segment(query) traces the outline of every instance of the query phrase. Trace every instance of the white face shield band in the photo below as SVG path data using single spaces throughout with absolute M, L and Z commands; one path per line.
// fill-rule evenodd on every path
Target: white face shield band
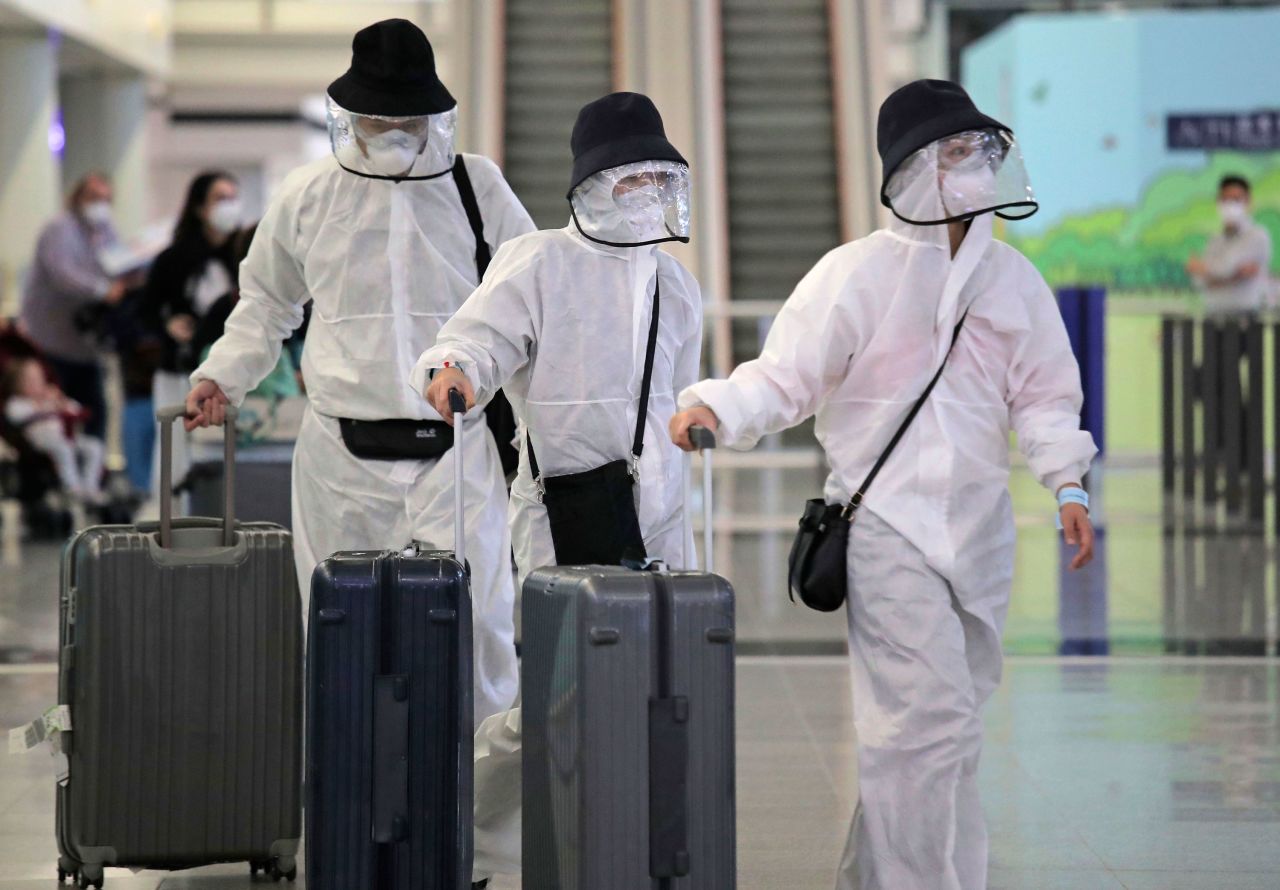
M 674 162 L 657 160 L 632 163 L 604 170 L 589 177 L 573 191 L 570 200 L 574 222 L 583 236 L 595 242 L 618 247 L 644 246 L 670 241 L 688 242 L 690 230 L 690 180 L 688 166 Z
M 1032 216 L 1038 209 L 1019 147 L 1011 133 L 989 129 L 958 133 L 933 142 L 909 156 L 890 177 L 885 189 L 885 195 L 894 214 L 905 222 L 918 225 L 934 225 L 968 220 L 981 214 L 993 212 L 1005 219 L 1016 220 Z
M 327 102 L 327 114 L 332 151 L 341 165 L 350 172 L 369 177 L 399 180 L 432 178 L 447 173 L 454 164 L 454 136 L 457 118 L 456 108 L 437 114 L 408 117 L 388 117 L 358 114 L 348 111 L 329 98 Z

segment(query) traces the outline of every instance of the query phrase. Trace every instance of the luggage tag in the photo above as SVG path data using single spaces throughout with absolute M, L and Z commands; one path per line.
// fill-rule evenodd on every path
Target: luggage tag
M 69 761 L 63 750 L 62 741 L 62 733 L 71 731 L 72 727 L 69 705 L 58 705 L 50 708 L 42 715 L 26 725 L 9 730 L 9 754 L 24 754 L 47 742 L 55 767 L 55 775 L 59 785 L 65 785 L 69 778 Z
M 33 749 L 48 739 L 53 745 L 56 735 L 61 732 L 70 732 L 72 727 L 69 705 L 56 705 L 48 709 L 39 717 L 27 724 L 9 731 L 9 754 L 22 754 Z M 62 750 L 58 744 L 56 750 Z

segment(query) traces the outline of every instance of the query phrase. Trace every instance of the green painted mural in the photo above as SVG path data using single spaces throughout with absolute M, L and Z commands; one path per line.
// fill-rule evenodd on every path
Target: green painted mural
M 1200 252 L 1220 226 L 1215 205 L 1218 182 L 1225 173 L 1242 174 L 1252 182 L 1255 219 L 1270 230 L 1274 244 L 1280 245 L 1280 154 L 1223 153 L 1212 154 L 1205 168 L 1191 171 L 1181 168 L 1162 173 L 1149 183 L 1135 206 L 1107 208 L 1065 216 L 1047 230 L 1030 237 L 1018 237 L 1017 226 L 1005 226 L 1003 236 L 1034 262 L 1051 285 L 1085 282 L 1101 284 L 1113 290 L 1129 293 L 1165 293 L 1194 287 L 1184 269 L 1187 258 Z M 1273 257 L 1273 274 L 1280 274 L 1280 250 Z

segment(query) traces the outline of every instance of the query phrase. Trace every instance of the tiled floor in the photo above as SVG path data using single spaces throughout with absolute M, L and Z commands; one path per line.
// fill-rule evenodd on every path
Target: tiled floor
M 1107 558 L 1085 576 L 1061 577 L 1059 548 L 1042 493 L 1023 471 L 1012 480 L 1020 534 L 1016 584 L 1005 641 L 1010 657 L 1006 679 L 987 713 L 988 739 L 982 778 L 992 842 L 991 890 L 1280 890 L 1280 659 L 1206 658 L 1204 654 L 1274 652 L 1277 633 L 1275 551 L 1271 541 L 1240 536 L 1167 537 L 1162 535 L 1157 474 L 1151 466 L 1108 471 Z M 774 520 L 818 488 L 813 470 L 743 473 L 716 504 L 749 528 L 722 540 L 719 563 L 738 588 L 738 622 L 743 651 L 776 653 L 739 660 L 739 853 L 741 890 L 830 890 L 857 787 L 844 659 L 809 655 L 843 650 L 842 620 L 788 605 L 781 582 L 790 532 Z M 0 566 L 0 728 L 24 723 L 55 699 L 57 544 L 27 545 L 22 567 Z M 52 763 L 40 753 L 0 757 L 0 890 L 53 888 Z M 248 888 L 247 867 L 228 865 L 174 876 L 110 872 L 108 886 L 121 890 Z M 1113 655 L 1062 660 L 1051 656 L 1062 650 Z M 517 890 L 515 878 L 496 881 L 494 890 Z M 1161 657 L 1164 652 L 1193 653 L 1201 657 Z
M 1010 660 L 1005 683 L 990 706 L 982 783 L 992 839 L 991 890 L 1272 890 L 1280 886 L 1280 662 L 1259 660 L 1139 659 L 1059 660 L 1021 657 Z M 839 658 L 742 658 L 739 668 L 739 853 L 741 890 L 831 888 L 856 788 L 845 663 Z M 40 753 L 0 759 L 0 890 L 29 890 L 53 886 L 52 781 L 48 759 Z M 171 876 L 109 872 L 108 886 L 121 890 L 220 890 L 252 886 L 242 866 L 227 866 Z M 0 674 L 0 712 L 13 723 L 37 712 L 54 695 L 54 676 L 42 668 L 27 667 Z M 516 890 L 518 879 L 501 879 L 494 890 Z

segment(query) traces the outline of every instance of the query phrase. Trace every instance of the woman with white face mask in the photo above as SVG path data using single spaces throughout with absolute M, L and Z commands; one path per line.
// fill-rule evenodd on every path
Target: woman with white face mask
M 682 391 L 671 427 L 672 440 L 688 450 L 690 425 L 711 427 L 728 447 L 750 448 L 760 437 L 817 416 L 816 433 L 832 468 L 823 497 L 806 512 L 804 543 L 827 542 L 823 588 L 805 588 L 818 573 L 799 547 L 799 594 L 821 593 L 829 610 L 846 603 L 858 756 L 859 800 L 836 883 L 838 890 L 985 890 L 988 843 L 975 779 L 982 745 L 981 709 L 1001 680 L 1001 639 L 1013 575 L 1014 525 L 1008 490 L 1010 433 L 1014 430 L 1033 473 L 1057 498 L 1068 542 L 1081 545 L 1072 567 L 1089 562 L 1093 539 L 1081 482 L 1097 449 L 1080 427 L 1081 390 L 1078 371 L 1053 294 L 1026 258 L 992 237 L 992 216 L 1021 219 L 1037 209 L 1013 134 L 977 109 L 958 84 L 920 80 L 891 95 L 881 108 L 877 142 L 885 173 L 881 199 L 896 217 L 888 228 L 829 252 L 798 285 L 771 328 L 760 357 L 737 368 L 727 380 L 706 380 Z
M 237 180 L 225 171 L 211 170 L 200 173 L 190 183 L 174 232 L 173 244 L 158 256 L 148 273 L 141 314 L 160 342 L 159 366 L 154 374 L 152 388 L 153 405 L 179 404 L 185 397 L 188 377 L 200 361 L 194 340 L 199 323 L 213 305 L 237 288 L 238 266 L 231 244 L 232 236 L 244 222 Z M 174 479 L 182 479 L 190 466 L 187 436 L 177 435 L 174 442 Z M 152 493 L 158 476 L 158 451 L 152 458 Z M 154 500 L 145 508 L 148 514 L 158 511 L 158 501 Z

